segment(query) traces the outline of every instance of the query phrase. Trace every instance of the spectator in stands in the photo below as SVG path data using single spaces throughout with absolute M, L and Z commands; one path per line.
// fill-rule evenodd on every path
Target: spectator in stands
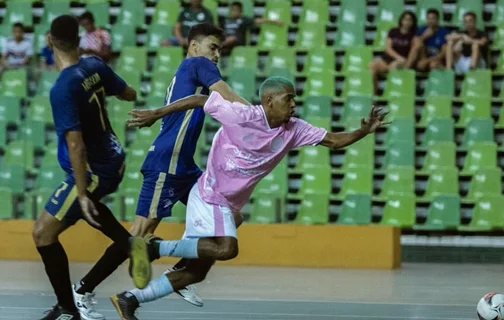
M 223 44 L 223 50 L 226 52 L 230 52 L 234 46 L 241 46 L 246 45 L 246 35 L 248 30 L 254 26 L 269 23 L 269 24 L 284 25 L 282 21 L 266 19 L 267 18 L 255 18 L 243 16 L 243 3 L 236 1 L 231 3 L 230 12 L 229 17 L 221 18 L 220 25 L 226 34 L 226 38 Z
M 399 22 L 399 26 L 390 30 L 386 42 L 385 54 L 381 59 L 373 61 L 369 66 L 369 68 L 373 73 L 375 88 L 375 92 L 378 87 L 378 75 L 395 69 L 412 68 L 417 57 L 419 45 L 418 39 L 416 36 L 417 22 L 417 18 L 415 14 L 409 11 L 405 11 L 400 17 Z
M 90 12 L 84 12 L 79 18 L 80 25 L 84 28 L 85 32 L 81 36 L 79 47 L 81 56 L 90 56 L 92 55 L 100 57 L 102 60 L 107 61 L 109 60 L 111 53 L 111 38 L 109 32 L 103 29 L 95 27 L 94 15 Z
M 8 69 L 12 69 L 21 68 L 29 65 L 31 58 L 33 55 L 33 49 L 32 42 L 24 37 L 24 27 L 22 23 L 15 23 L 13 26 L 13 36 L 5 40 L 2 48 L 2 68 Z
M 488 37 L 486 33 L 476 28 L 477 18 L 473 12 L 467 12 L 463 19 L 465 31 L 461 33 L 452 33 L 446 37 L 447 41 L 446 59 L 447 63 L 447 69 L 452 69 L 454 60 L 455 62 L 455 70 L 457 74 L 463 74 L 472 69 L 478 68 L 485 68 L 488 51 Z
M 43 69 L 50 70 L 57 70 L 55 63 L 54 56 L 54 52 L 47 44 L 41 51 L 40 55 L 41 59 L 41 66 Z M 49 35 L 49 32 L 47 32 L 47 35 Z
M 191 0 L 190 6 L 183 9 L 182 10 L 179 15 L 178 20 L 174 28 L 174 34 L 175 36 L 167 40 L 162 43 L 163 46 L 181 46 L 186 48 L 189 45 L 187 40 L 190 29 L 195 25 L 202 23 L 207 23 L 214 24 L 212 13 L 206 8 L 202 4 L 203 0 Z
M 446 53 L 446 37 L 449 33 L 448 29 L 439 26 L 440 14 L 437 9 L 429 9 L 427 12 L 427 25 L 419 28 L 417 34 L 419 38 L 419 46 L 420 51 L 419 56 L 420 58 L 417 64 L 417 70 L 422 71 L 427 71 L 442 68 Z

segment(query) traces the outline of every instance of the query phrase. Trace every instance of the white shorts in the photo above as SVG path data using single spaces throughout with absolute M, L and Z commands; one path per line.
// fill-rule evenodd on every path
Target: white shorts
M 455 65 L 455 70 L 456 74 L 464 74 L 470 71 L 471 68 L 472 58 L 470 57 L 461 56 L 458 60 Z M 477 67 L 482 69 L 486 68 L 486 64 L 484 59 L 480 59 Z
M 237 231 L 233 215 L 231 209 L 226 207 L 210 204 L 206 202 L 201 198 L 198 187 L 198 183 L 196 183 L 190 191 L 187 204 L 186 219 L 186 229 L 182 239 L 193 238 L 222 237 L 232 237 L 237 238 Z

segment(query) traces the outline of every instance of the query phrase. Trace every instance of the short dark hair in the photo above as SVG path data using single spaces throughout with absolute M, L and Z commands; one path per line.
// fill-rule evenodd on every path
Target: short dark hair
M 79 21 L 85 20 L 89 20 L 89 21 L 93 22 L 95 21 L 94 16 L 90 11 L 88 11 L 84 12 L 79 18 Z
M 432 14 L 436 15 L 438 19 L 440 16 L 440 14 L 439 10 L 438 10 L 434 8 L 431 8 L 427 10 L 427 15 Z
M 63 51 L 69 51 L 73 50 L 77 48 L 79 44 L 79 24 L 78 20 L 74 17 L 70 15 L 62 15 L 53 20 L 51 24 L 50 34 L 51 34 L 53 45 L 57 48 Z
M 235 1 L 231 3 L 231 6 L 235 6 L 237 7 L 241 10 L 243 10 L 243 5 L 242 3 L 238 1 Z
M 294 88 L 294 84 L 289 80 L 283 77 L 276 76 L 272 76 L 272 77 L 267 78 L 261 85 L 259 89 L 259 95 L 261 99 L 265 94 L 272 93 L 279 93 L 283 91 L 287 88 Z
M 13 24 L 13 29 L 16 28 L 21 28 L 24 32 L 24 26 L 21 22 L 17 22 Z
M 463 15 L 465 16 L 463 17 L 470 16 L 475 20 L 477 20 L 477 17 L 475 13 L 471 11 L 467 12 Z
M 223 42 L 225 39 L 224 31 L 220 28 L 212 24 L 206 23 L 202 23 L 196 25 L 191 28 L 188 37 L 188 43 L 189 43 L 193 40 L 199 41 L 201 37 L 202 38 L 205 38 L 210 36 L 214 36 Z

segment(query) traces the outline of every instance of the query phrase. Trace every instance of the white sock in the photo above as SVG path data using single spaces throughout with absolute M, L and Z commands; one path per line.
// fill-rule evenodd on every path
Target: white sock
M 153 301 L 168 295 L 174 292 L 174 290 L 167 276 L 165 274 L 159 278 L 151 281 L 146 288 L 142 289 L 143 290 L 137 289 L 129 290 L 128 292 L 134 295 L 137 299 L 139 303 Z

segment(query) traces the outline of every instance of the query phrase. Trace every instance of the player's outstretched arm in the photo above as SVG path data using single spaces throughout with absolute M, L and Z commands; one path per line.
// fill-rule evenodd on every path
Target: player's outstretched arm
M 137 97 L 137 94 L 135 89 L 129 86 L 127 86 L 123 92 L 121 94 L 117 95 L 116 96 L 117 99 L 125 101 L 136 101 Z
M 230 102 L 238 102 L 247 106 L 251 105 L 251 103 L 247 101 L 233 91 L 231 87 L 224 81 L 220 80 L 208 88 L 212 91 L 215 91 L 219 93 L 224 99 Z
M 195 95 L 178 100 L 164 107 L 154 110 L 134 110 L 128 113 L 134 118 L 127 121 L 129 127 L 137 127 L 139 128 L 152 126 L 156 121 L 172 113 L 181 112 L 189 110 L 203 107 L 208 99 L 208 96 L 204 95 Z
M 361 123 L 361 128 L 350 132 L 331 133 L 327 133 L 324 139 L 320 144 L 321 145 L 332 149 L 336 149 L 343 148 L 356 142 L 368 135 L 375 132 L 377 128 L 384 126 L 391 122 L 385 122 L 384 119 L 388 112 L 383 112 L 383 109 L 380 107 L 376 108 L 374 105 L 367 119 L 362 118 Z

